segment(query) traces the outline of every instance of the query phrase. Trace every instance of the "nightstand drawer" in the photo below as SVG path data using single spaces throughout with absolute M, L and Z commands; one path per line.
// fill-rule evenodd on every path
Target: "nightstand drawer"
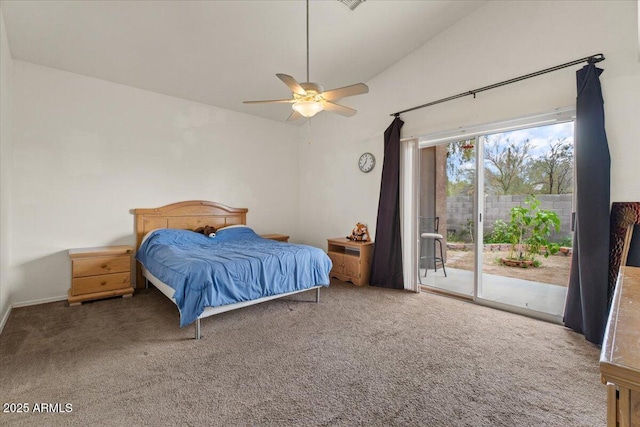
M 127 272 L 86 277 L 76 278 L 72 279 L 72 291 L 73 295 L 79 295 L 125 288 L 130 287 L 130 272 Z
M 74 278 L 80 277 L 100 275 L 115 273 L 130 272 L 131 266 L 131 257 L 127 255 L 128 256 L 105 256 L 93 258 L 86 258 L 74 259 L 72 270 Z
M 68 250 L 71 261 L 71 273 L 72 279 L 68 294 L 69 306 L 77 306 L 86 301 L 119 296 L 124 298 L 131 297 L 134 291 L 131 285 L 131 255 L 134 249 L 130 246 L 113 246 L 73 249 Z

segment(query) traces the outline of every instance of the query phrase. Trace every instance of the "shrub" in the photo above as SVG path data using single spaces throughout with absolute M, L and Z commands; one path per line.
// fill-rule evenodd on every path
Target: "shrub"
M 513 259 L 528 260 L 536 261 L 537 255 L 542 254 L 545 258 L 559 250 L 559 244 L 548 241 L 553 229 L 560 231 L 560 218 L 554 211 L 539 209 L 540 201 L 532 195 L 526 198 L 523 205 L 511 208 L 511 216 L 508 228 L 510 235 L 509 243 L 511 244 L 509 258 Z
M 493 229 L 491 234 L 485 237 L 485 243 L 511 243 L 511 233 L 509 230 L 509 224 L 502 220 L 499 219 L 494 222 Z
M 571 234 L 567 234 L 569 235 L 564 236 L 558 243 L 559 246 L 564 247 L 572 247 L 573 241 L 573 237 Z

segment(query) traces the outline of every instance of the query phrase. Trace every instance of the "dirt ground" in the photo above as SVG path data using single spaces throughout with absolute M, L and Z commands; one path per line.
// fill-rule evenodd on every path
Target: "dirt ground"
M 483 251 L 483 272 L 491 274 L 557 285 L 566 287 L 568 284 L 570 268 L 571 256 L 559 254 L 549 256 L 548 258 L 540 257 L 541 265 L 537 267 L 524 268 L 503 266 L 498 260 L 502 257 L 507 257 L 509 251 Z M 456 268 L 466 270 L 473 270 L 474 266 L 474 252 L 467 250 L 456 250 L 448 249 L 446 267 Z

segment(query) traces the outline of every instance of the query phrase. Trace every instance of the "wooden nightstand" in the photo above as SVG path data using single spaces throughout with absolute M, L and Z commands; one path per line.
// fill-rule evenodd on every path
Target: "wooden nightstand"
M 367 242 L 353 241 L 343 237 L 341 238 L 328 239 L 328 256 L 332 260 L 333 266 L 329 276 L 344 281 L 349 281 L 358 286 L 368 285 L 369 283 L 374 244 L 371 240 Z
M 134 291 L 132 287 L 130 278 L 131 270 L 131 255 L 134 249 L 129 246 L 113 246 L 109 247 L 102 247 L 78 249 L 69 249 L 72 269 L 72 283 L 68 293 L 68 301 L 71 306 L 79 305 L 85 301 L 117 296 L 131 297 Z
M 261 237 L 267 239 L 275 240 L 277 241 L 284 242 L 288 242 L 289 236 L 280 234 L 264 234 L 259 237 Z

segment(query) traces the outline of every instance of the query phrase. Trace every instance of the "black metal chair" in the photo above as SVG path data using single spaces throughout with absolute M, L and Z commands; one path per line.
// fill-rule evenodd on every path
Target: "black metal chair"
M 443 242 L 444 236 L 438 232 L 439 226 L 439 217 L 432 218 L 424 217 L 420 217 L 420 247 L 419 262 L 425 259 L 433 261 L 434 271 L 437 271 L 437 266 L 438 262 L 441 263 L 445 277 L 447 277 L 443 253 Z M 431 256 L 423 253 L 425 244 L 430 240 L 433 240 L 433 255 Z M 428 263 L 425 267 L 425 279 L 427 276 L 427 271 L 429 266 Z M 436 247 L 436 243 L 439 247 L 439 256 L 437 256 Z M 420 273 L 419 275 L 419 281 L 422 285 Z

